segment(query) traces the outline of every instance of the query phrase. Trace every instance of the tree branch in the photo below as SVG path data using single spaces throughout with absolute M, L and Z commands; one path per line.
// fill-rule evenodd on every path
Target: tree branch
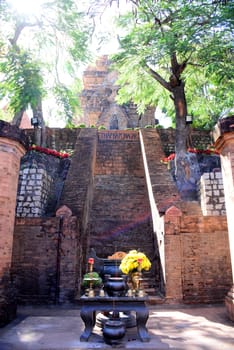
M 171 56 L 171 69 L 174 76 L 178 79 L 180 79 L 180 77 L 186 67 L 186 66 L 188 62 L 189 58 L 185 60 L 181 63 L 178 63 L 177 56 L 176 57 L 176 52 L 173 52 Z
M 16 27 L 15 33 L 13 38 L 9 39 L 10 42 L 12 46 L 17 45 L 17 42 L 20 35 L 22 31 L 25 27 L 29 27 L 36 26 L 40 23 L 33 23 L 21 22 L 23 23 L 18 23 Z
M 14 32 L 14 36 L 11 40 L 10 38 L 9 40 L 12 46 L 15 46 L 17 43 L 17 41 L 23 29 L 25 28 L 26 24 L 24 23 L 19 23 L 16 27 L 15 34 Z
M 169 91 L 172 91 L 170 86 L 168 82 L 150 67 L 146 64 L 146 69 L 149 74 L 156 80 L 166 89 Z

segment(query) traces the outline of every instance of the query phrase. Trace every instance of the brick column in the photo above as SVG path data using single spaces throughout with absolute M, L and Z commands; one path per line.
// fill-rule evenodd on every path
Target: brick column
M 164 237 L 165 245 L 165 273 L 166 271 L 165 297 L 168 303 L 181 303 L 183 300 L 182 273 L 182 258 L 181 235 L 181 218 L 182 214 L 181 210 L 174 206 L 171 206 L 166 212 L 164 217 L 165 227 L 165 239 Z
M 231 261 L 232 269 L 232 282 L 233 284 L 225 299 L 225 303 L 227 308 L 228 315 L 231 320 L 234 321 L 234 222 L 233 218 L 234 208 L 234 116 L 228 117 L 220 121 L 216 128 L 216 134 L 214 134 L 215 142 L 215 146 L 217 150 L 221 152 L 221 162 L 223 178 L 226 207 L 228 228 L 230 248 Z
M 21 158 L 25 152 L 26 139 L 22 131 L 16 127 L 0 120 L 0 326 L 4 325 L 14 318 L 16 310 L 16 305 L 14 299 L 14 292 L 12 287 L 10 270 L 11 266 L 15 213 L 17 188 L 18 182 L 18 176 Z

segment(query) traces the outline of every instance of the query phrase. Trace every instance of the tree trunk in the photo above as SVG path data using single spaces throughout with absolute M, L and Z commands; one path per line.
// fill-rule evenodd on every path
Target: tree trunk
M 175 153 L 177 154 L 181 152 L 186 152 L 187 150 L 187 140 L 189 133 L 189 127 L 186 123 L 187 110 L 187 106 L 185 94 L 184 89 L 184 82 L 182 82 L 177 86 L 173 88 L 172 92 L 174 100 L 175 111 L 176 117 L 176 122 L 175 143 Z
M 45 125 L 43 117 L 42 105 L 42 101 L 40 100 L 37 105 L 37 106 L 33 108 L 33 118 L 36 118 L 38 121 L 38 126 L 37 124 L 34 128 L 34 140 L 35 144 L 39 146 L 46 147 L 45 127 Z
M 12 124 L 17 126 L 19 127 L 21 123 L 23 115 L 25 111 L 25 109 L 22 109 L 14 115 L 12 122 Z
M 185 83 L 181 77 L 184 70 L 186 68 L 187 62 L 178 63 L 176 52 L 172 52 L 171 57 L 171 71 L 172 73 L 168 81 L 167 81 L 155 71 L 147 65 L 149 74 L 165 88 L 171 93 L 174 103 L 176 119 L 175 142 L 175 155 L 174 168 L 172 172 L 175 179 L 178 190 L 183 199 L 197 199 L 197 182 L 200 177 L 200 171 L 196 155 L 192 153 L 187 152 L 187 147 L 192 146 L 190 140 L 190 129 L 189 124 L 186 123 L 187 111 L 187 106 L 185 92 Z
M 200 170 L 196 155 L 192 153 L 187 152 L 188 142 L 190 135 L 190 128 L 188 124 L 186 124 L 187 108 L 186 99 L 184 89 L 184 84 L 182 81 L 181 84 L 176 86 L 172 90 L 176 115 L 175 147 L 175 176 L 177 187 L 180 193 L 181 197 L 186 200 L 197 200 L 197 182 L 200 178 Z

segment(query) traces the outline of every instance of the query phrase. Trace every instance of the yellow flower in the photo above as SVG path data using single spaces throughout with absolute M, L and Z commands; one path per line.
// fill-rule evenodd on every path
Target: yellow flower
M 124 274 L 128 274 L 130 272 L 138 269 L 139 266 L 142 270 L 149 270 L 151 266 L 151 263 L 144 253 L 136 251 L 137 250 L 131 250 L 122 260 L 120 265 L 120 269 Z

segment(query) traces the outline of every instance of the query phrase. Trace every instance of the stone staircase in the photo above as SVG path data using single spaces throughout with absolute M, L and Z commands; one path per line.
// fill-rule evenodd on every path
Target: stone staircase
M 97 144 L 96 158 L 94 176 L 93 198 L 90 213 L 90 248 L 94 248 L 100 257 L 105 258 L 117 251 L 123 251 L 127 252 L 133 249 L 138 249 L 145 253 L 152 263 L 152 269 L 148 272 L 144 272 L 144 288 L 147 293 L 152 298 L 159 294 L 161 287 L 161 279 L 160 262 L 152 226 L 151 212 L 139 138 L 138 132 L 128 132 L 114 131 L 112 140 L 110 132 L 104 132 L 100 135 Z M 110 139 L 105 139 L 107 134 Z
M 69 172 L 64 188 L 61 204 L 67 205 L 80 220 L 81 224 L 81 240 L 85 259 L 85 250 L 87 255 L 93 247 L 100 258 L 106 258 L 117 251 L 128 251 L 134 249 L 139 249 L 146 254 L 152 263 L 151 271 L 144 273 L 144 288 L 151 300 L 161 301 L 161 293 L 163 293 L 163 285 L 160 259 L 153 227 L 151 210 L 139 134 L 137 131 L 109 130 L 99 131 L 95 130 L 81 130 L 77 136 L 76 145 Z M 172 205 L 178 206 L 185 213 L 198 213 L 200 208 L 197 202 L 184 205 L 181 201 L 172 179 L 166 167 L 160 161 L 163 156 L 163 152 L 161 148 L 161 141 L 156 130 L 145 130 L 142 133 L 148 167 L 154 199 L 159 212 L 162 214 Z

